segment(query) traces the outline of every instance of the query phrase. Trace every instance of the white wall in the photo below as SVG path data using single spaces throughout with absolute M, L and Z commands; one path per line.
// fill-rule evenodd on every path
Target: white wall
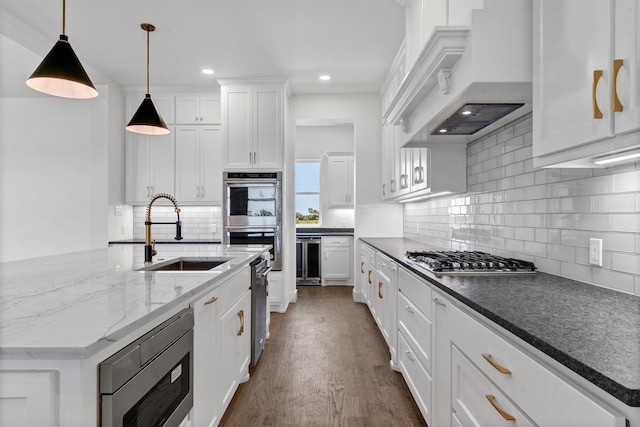
M 106 247 L 108 239 L 108 203 L 122 203 L 124 194 L 124 132 L 123 128 L 124 104 L 121 89 L 83 63 L 101 95 L 91 100 L 73 100 L 43 95 L 25 87 L 25 81 L 55 42 L 22 25 L 3 13 L 0 34 L 3 47 L 10 47 L 0 51 L 0 64 L 10 64 L 16 70 L 2 75 L 0 105 L 0 233 L 0 262 Z
M 338 124 L 326 123 L 326 125 L 297 125 L 295 137 L 296 155 L 296 160 L 316 160 L 321 161 L 322 180 L 321 185 L 321 191 L 326 190 L 327 166 L 326 152 L 354 152 L 354 128 L 353 123 L 344 123 Z M 354 228 L 354 209 L 342 209 L 328 208 L 328 197 L 323 197 L 321 201 L 321 226 L 328 228 Z

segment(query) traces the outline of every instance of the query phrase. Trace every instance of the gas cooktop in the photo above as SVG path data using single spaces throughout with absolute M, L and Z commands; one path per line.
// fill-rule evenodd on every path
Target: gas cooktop
M 484 252 L 474 251 L 407 251 L 405 255 L 405 260 L 410 263 L 431 272 L 439 277 L 443 275 L 479 275 L 492 274 L 496 275 L 511 274 L 530 274 L 535 273 L 536 267 L 532 262 L 492 255 Z

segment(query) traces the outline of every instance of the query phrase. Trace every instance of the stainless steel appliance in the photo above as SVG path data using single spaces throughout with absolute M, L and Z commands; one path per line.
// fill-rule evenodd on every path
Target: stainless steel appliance
M 298 237 L 296 241 L 296 284 L 320 284 L 321 280 L 321 238 L 315 237 L 306 238 L 304 237 Z
M 267 260 L 263 258 L 257 258 L 251 265 L 251 340 L 252 344 L 251 361 L 252 366 L 256 365 L 266 342 L 267 335 L 268 283 L 267 275 L 271 269 Z
M 128 426 L 143 427 L 152 426 L 177 427 L 187 416 L 193 405 L 193 309 L 185 309 L 138 339 L 104 361 L 99 366 L 99 387 L 101 402 L 101 427 L 121 427 Z
M 468 275 L 497 274 L 530 274 L 535 273 L 536 267 L 532 262 L 511 258 L 501 257 L 478 251 L 407 251 L 405 255 L 405 260 L 409 263 L 426 270 L 440 277 L 444 275 Z
M 223 203 L 223 221 L 224 225 L 223 242 L 227 244 L 269 244 L 273 246 L 271 253 L 271 266 L 273 270 L 279 271 L 282 267 L 281 253 L 282 233 L 281 172 L 229 172 L 224 172 L 223 181 L 224 192 Z

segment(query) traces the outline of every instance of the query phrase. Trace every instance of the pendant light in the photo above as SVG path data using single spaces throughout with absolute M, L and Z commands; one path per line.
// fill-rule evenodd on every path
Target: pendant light
M 126 130 L 131 132 L 150 135 L 162 135 L 169 134 L 170 131 L 162 118 L 156 109 L 151 99 L 149 87 L 149 33 L 155 30 L 155 25 L 144 23 L 140 25 L 142 29 L 147 32 L 147 71 L 146 78 L 147 84 L 145 97 L 140 106 L 133 116 L 126 128 Z
M 27 85 L 35 90 L 51 95 L 62 97 L 80 99 L 87 99 L 96 97 L 98 93 L 73 50 L 65 33 L 66 2 L 63 0 L 62 31 L 60 38 L 26 82 Z

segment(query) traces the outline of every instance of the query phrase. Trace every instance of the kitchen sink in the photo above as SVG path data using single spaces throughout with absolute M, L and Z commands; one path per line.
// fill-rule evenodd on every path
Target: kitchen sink
M 208 271 L 227 262 L 232 258 L 178 258 L 160 262 L 137 269 L 137 271 L 160 271 L 173 272 L 186 271 L 190 272 L 199 271 Z

